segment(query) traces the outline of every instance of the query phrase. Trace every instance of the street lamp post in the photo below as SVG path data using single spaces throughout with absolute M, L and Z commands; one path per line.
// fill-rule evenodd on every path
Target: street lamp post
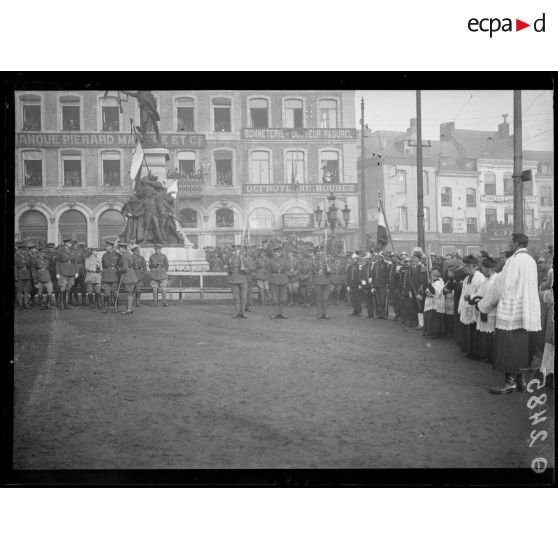
M 339 208 L 335 205 L 336 197 L 332 192 L 327 198 L 330 203 L 329 207 L 325 213 L 325 222 L 323 222 L 324 211 L 318 206 L 314 211 L 315 219 L 318 229 L 330 228 L 332 236 L 334 235 L 336 229 L 347 229 L 349 223 L 351 210 L 345 202 L 345 207 L 341 210 L 342 216 L 342 222 L 339 218 Z M 325 248 L 327 253 L 327 245 Z

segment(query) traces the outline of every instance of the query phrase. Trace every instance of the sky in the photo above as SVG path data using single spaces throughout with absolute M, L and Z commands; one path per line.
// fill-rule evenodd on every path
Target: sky
M 446 91 L 422 91 L 422 134 L 424 140 L 439 140 L 439 123 L 455 120 L 456 128 L 461 129 L 496 131 L 499 123 L 503 122 L 502 114 L 509 114 L 507 120 L 510 124 L 510 133 L 513 133 L 513 91 L 477 90 L 465 90 L 459 91 L 450 90 Z M 364 96 L 365 106 L 365 121 L 371 131 L 386 130 L 405 132 L 409 126 L 410 119 L 416 116 L 416 91 L 367 91 L 356 91 L 356 123 L 360 121 L 360 99 Z M 553 107 L 552 90 L 527 90 L 522 92 L 523 138 L 523 150 L 553 150 Z

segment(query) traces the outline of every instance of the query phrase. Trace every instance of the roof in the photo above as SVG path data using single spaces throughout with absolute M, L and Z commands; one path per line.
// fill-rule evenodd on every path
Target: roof
M 472 158 L 476 159 L 486 157 L 497 159 L 508 159 L 513 158 L 513 135 L 506 138 L 501 138 L 497 131 L 483 131 L 475 130 L 455 129 L 453 135 L 452 139 L 460 153 L 462 157 Z

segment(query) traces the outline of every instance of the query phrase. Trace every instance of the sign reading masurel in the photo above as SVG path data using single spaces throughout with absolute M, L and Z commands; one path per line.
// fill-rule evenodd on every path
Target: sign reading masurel
M 252 128 L 242 129 L 242 139 L 247 140 L 317 140 L 325 141 L 340 140 L 355 140 L 358 136 L 355 128 L 316 128 L 302 129 Z

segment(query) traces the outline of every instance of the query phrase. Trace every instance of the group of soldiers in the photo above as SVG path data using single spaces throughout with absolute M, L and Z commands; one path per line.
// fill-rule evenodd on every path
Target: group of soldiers
M 56 307 L 61 310 L 69 310 L 73 307 L 83 306 L 101 309 L 107 314 L 110 308 L 117 313 L 119 295 L 124 292 L 127 296 L 127 309 L 122 314 L 132 314 L 135 306 L 140 306 L 141 290 L 148 281 L 153 293 L 153 306 L 158 306 L 158 293 L 161 292 L 163 307 L 168 305 L 166 298 L 167 276 L 169 265 L 167 257 L 162 253 L 160 244 L 154 244 L 154 253 L 150 255 L 147 262 L 140 252 L 139 246 L 122 241 L 118 242 L 115 249 L 116 240 L 106 239 L 103 256 L 99 258 L 99 248 L 93 247 L 85 248 L 84 244 L 66 237 L 58 248 L 52 243 L 43 244 L 32 242 L 18 243 L 14 257 L 15 298 L 17 307 L 21 310 L 32 309 L 31 301 L 37 295 L 39 310 L 47 310 Z

